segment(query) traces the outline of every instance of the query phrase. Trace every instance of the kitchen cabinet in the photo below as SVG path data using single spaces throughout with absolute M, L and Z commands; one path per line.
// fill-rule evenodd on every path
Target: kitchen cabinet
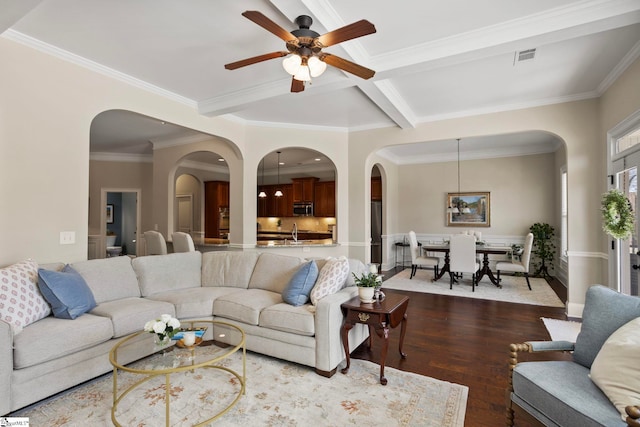
M 205 237 L 210 238 L 221 238 L 221 231 L 228 232 L 228 230 L 221 230 L 221 222 L 225 220 L 221 216 L 221 210 L 228 210 L 229 204 L 229 182 L 221 181 L 205 181 Z
M 258 187 L 258 195 L 260 191 L 265 191 L 267 197 L 257 199 L 257 217 L 289 217 L 293 216 L 293 188 L 292 184 L 284 184 L 282 185 L 263 185 Z M 276 197 L 274 194 L 278 188 L 283 192 L 283 197 Z
M 292 178 L 293 186 L 293 198 L 292 202 L 314 202 L 315 188 L 315 184 L 318 180 L 318 178 L 312 177 L 308 177 L 304 178 Z
M 314 186 L 315 195 L 314 204 L 314 216 L 319 217 L 335 217 L 335 181 L 324 181 L 322 182 L 316 182 Z
M 382 199 L 382 187 L 381 178 L 382 177 L 378 176 L 376 177 L 372 177 L 371 180 L 371 200 L 376 201 L 381 201 Z

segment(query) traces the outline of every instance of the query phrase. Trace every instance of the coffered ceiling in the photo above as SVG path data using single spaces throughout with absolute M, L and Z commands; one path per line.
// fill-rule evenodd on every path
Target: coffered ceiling
M 88 0 L 0 0 L 3 11 L 0 21 L 2 36 L 47 52 L 187 104 L 206 116 L 228 115 L 247 123 L 342 130 L 347 131 L 393 126 L 408 129 L 429 121 L 591 98 L 601 95 L 626 67 L 640 55 L 640 0 L 515 0 L 459 1 L 271 0 L 234 1 L 230 0 L 146 0 L 124 1 Z M 374 24 L 378 32 L 324 49 L 377 71 L 372 79 L 364 80 L 331 67 L 301 93 L 289 93 L 291 81 L 277 58 L 233 71 L 224 69 L 224 64 L 269 52 L 284 50 L 284 41 L 240 15 L 245 10 L 258 10 L 284 28 L 295 30 L 294 18 L 305 13 L 315 20 L 311 28 L 321 34 L 365 18 Z M 109 138 L 102 147 L 98 131 L 92 137 L 92 151 L 146 152 L 151 135 L 138 134 L 135 138 Z M 389 149 L 388 155 L 402 162 L 402 158 L 416 154 L 405 148 Z M 534 59 L 518 61 L 518 52 L 535 49 Z M 118 121 L 117 114 L 102 118 Z M 113 129 L 113 122 L 101 127 Z

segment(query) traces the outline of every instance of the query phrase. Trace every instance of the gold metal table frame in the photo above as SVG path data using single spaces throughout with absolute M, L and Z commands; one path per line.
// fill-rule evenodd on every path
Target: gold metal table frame
M 208 324 L 212 326 L 222 326 L 237 330 L 241 337 L 237 345 L 223 348 L 221 353 L 208 360 L 197 363 L 185 364 L 174 368 L 154 369 L 133 369 L 117 362 L 118 349 L 125 344 L 140 335 L 149 333 L 142 331 L 132 334 L 116 343 L 109 353 L 109 360 L 113 367 L 113 405 L 111 411 L 111 418 L 114 425 L 122 427 L 116 418 L 117 406 L 128 394 L 139 386 L 152 379 L 161 375 L 165 375 L 165 410 L 166 426 L 170 427 L 170 394 L 171 390 L 170 377 L 173 374 L 204 368 L 224 370 L 233 375 L 239 380 L 241 386 L 235 399 L 225 408 L 210 418 L 200 422 L 194 426 L 204 426 L 219 418 L 236 405 L 240 398 L 246 391 L 246 355 L 245 332 L 239 327 L 230 323 L 211 320 L 190 320 L 182 322 L 183 326 L 188 324 L 192 328 L 198 324 Z M 216 364 L 235 353 L 242 348 L 242 375 L 228 368 Z M 118 371 L 123 371 L 145 376 L 125 389 L 118 396 Z M 192 357 L 199 347 L 197 346 L 185 351 L 192 351 Z M 136 345 L 145 345 L 149 343 L 145 341 Z

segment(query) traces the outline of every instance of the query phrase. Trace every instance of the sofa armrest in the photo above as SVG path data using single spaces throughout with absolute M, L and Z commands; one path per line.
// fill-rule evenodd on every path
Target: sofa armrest
M 12 403 L 11 388 L 11 379 L 13 368 L 13 332 L 11 326 L 6 322 L 0 320 L 0 416 L 10 412 Z
M 573 351 L 575 348 L 575 343 L 568 341 L 531 341 L 524 344 L 528 344 L 530 349 L 529 352 L 534 353 L 548 351 Z
M 626 406 L 625 410 L 628 416 L 626 419 L 627 425 L 633 427 L 640 427 L 640 405 L 635 405 L 637 406 Z
M 518 353 L 537 353 L 555 351 L 573 351 L 576 344 L 568 341 L 530 341 L 524 343 L 514 344 L 510 344 L 509 349 L 509 381 L 507 390 L 506 391 L 507 423 L 508 427 L 513 425 L 513 410 L 511 404 L 511 394 L 513 391 L 513 371 L 518 363 Z
M 356 296 L 358 292 L 356 286 L 349 286 L 341 290 L 336 293 L 325 297 L 319 300 L 316 308 L 315 321 L 316 357 L 316 369 L 322 371 L 328 372 L 332 370 L 344 359 L 343 352 L 343 348 L 340 331 L 343 323 L 344 316 L 341 309 L 341 304 Z

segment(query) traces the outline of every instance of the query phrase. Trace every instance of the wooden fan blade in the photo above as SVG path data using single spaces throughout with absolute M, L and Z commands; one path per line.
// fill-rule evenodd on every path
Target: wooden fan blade
M 273 52 L 261 55 L 231 63 L 225 65 L 224 67 L 229 70 L 234 70 L 245 66 L 250 65 L 272 59 L 287 56 L 289 52 L 280 51 L 278 52 Z
M 302 81 L 297 80 L 294 78 L 292 78 L 291 91 L 291 92 L 295 93 L 304 91 L 305 87 L 304 82 Z
M 319 58 L 328 64 L 355 75 L 364 79 L 369 79 L 375 75 L 375 71 L 342 58 L 331 54 L 325 53 Z
M 241 14 L 248 19 L 272 33 L 286 42 L 297 40 L 297 37 L 290 32 L 286 30 L 267 17 L 259 11 L 246 11 Z
M 361 20 L 329 32 L 316 38 L 316 40 L 325 47 L 331 46 L 339 43 L 376 32 L 375 26 L 367 20 Z

